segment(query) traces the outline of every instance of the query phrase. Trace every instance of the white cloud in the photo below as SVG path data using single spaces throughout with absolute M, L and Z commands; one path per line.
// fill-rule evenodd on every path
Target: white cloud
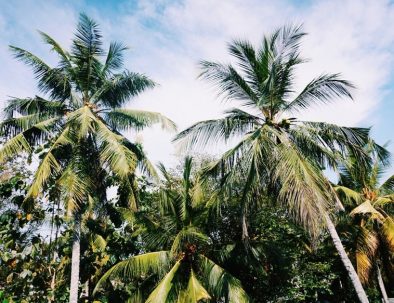
M 146 15 L 136 12 L 120 20 L 112 30 L 117 31 L 122 28 L 131 34 L 123 36 L 131 45 L 135 46 L 136 58 L 130 60 L 133 64 L 150 75 L 161 84 L 160 88 L 138 98 L 138 106 L 159 110 L 170 116 L 183 128 L 197 121 L 217 116 L 223 107 L 216 98 L 214 91 L 206 85 L 196 81 L 198 71 L 196 63 L 201 59 L 224 61 L 230 60 L 226 52 L 226 43 L 233 38 L 248 38 L 257 45 L 263 35 L 286 23 L 304 23 L 304 28 L 309 34 L 305 39 L 303 46 L 304 55 L 312 60 L 299 69 L 297 84 L 300 88 L 313 78 L 324 72 L 333 73 L 341 72 L 344 78 L 352 81 L 358 88 L 354 93 L 355 101 L 339 101 L 329 106 L 317 107 L 303 114 L 302 118 L 306 119 L 327 121 L 345 125 L 359 125 L 370 116 L 384 96 L 383 87 L 389 83 L 391 70 L 393 65 L 393 56 L 390 51 L 394 41 L 394 30 L 390 25 L 394 20 L 394 8 L 386 1 L 317 1 L 308 6 L 296 7 L 287 1 L 221 1 L 187 0 L 179 4 L 169 5 L 162 10 L 156 10 L 151 3 L 142 6 Z M 145 143 L 152 159 L 167 159 L 169 153 L 173 153 L 173 147 L 164 141 L 158 147 L 156 138 L 163 138 L 157 129 L 144 134 Z M 146 18 L 153 19 L 160 27 L 160 31 L 148 29 L 140 25 Z
M 201 59 L 224 61 L 230 60 L 226 52 L 226 43 L 233 38 L 247 38 L 257 45 L 263 35 L 286 23 L 304 23 L 305 30 L 310 34 L 304 39 L 304 55 L 312 60 L 299 70 L 298 83 L 300 87 L 323 72 L 341 72 L 345 78 L 355 83 L 358 89 L 355 93 L 355 102 L 338 102 L 330 106 L 317 108 L 305 114 L 303 118 L 328 121 L 346 125 L 357 125 L 369 118 L 384 96 L 383 87 L 389 83 L 393 64 L 392 48 L 394 40 L 394 8 L 389 1 L 378 0 L 320 1 L 309 1 L 298 7 L 294 2 L 282 0 L 278 1 L 245 0 L 219 1 L 199 0 L 171 1 L 157 1 L 139 0 L 137 7 L 125 4 L 116 18 L 107 18 L 107 12 L 94 9 L 92 14 L 102 26 L 105 37 L 123 41 L 132 48 L 127 62 L 130 69 L 148 74 L 161 85 L 157 88 L 144 94 L 130 105 L 162 112 L 177 122 L 181 129 L 200 120 L 219 116 L 225 106 L 217 100 L 214 90 L 206 84 L 196 80 L 198 73 L 197 62 Z M 77 12 L 68 7 L 57 7 L 46 5 L 26 5 L 13 8 L 13 21 L 24 34 L 27 41 L 33 41 L 34 29 L 40 28 L 66 43 L 72 33 Z M 33 82 L 31 74 L 26 72 L 25 68 L 10 61 L 8 54 L 0 48 L 0 59 L 6 65 L 0 72 L 0 98 L 6 94 L 27 95 Z M 171 136 L 156 128 L 144 133 L 144 143 L 152 160 L 170 162 L 175 151 L 169 140 Z M 0 36 L 2 47 L 12 40 L 9 31 L 11 27 L 1 20 L 9 20 L 9 16 L 3 16 L 0 12 Z M 42 51 L 38 43 L 33 43 L 31 48 L 27 42 L 21 45 L 30 49 Z M 26 20 L 20 16 L 31 12 Z

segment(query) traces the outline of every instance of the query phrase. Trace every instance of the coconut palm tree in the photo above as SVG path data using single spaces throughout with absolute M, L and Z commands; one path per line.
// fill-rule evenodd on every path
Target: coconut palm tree
M 394 281 L 394 264 L 391 255 L 394 250 L 394 214 L 392 206 L 394 202 L 394 175 L 388 178 L 384 182 L 380 183 L 382 175 L 385 171 L 385 165 L 388 160 L 384 161 L 379 160 L 368 145 L 365 149 L 371 153 L 374 160 L 371 164 L 366 167 L 360 167 L 354 157 L 349 157 L 340 170 L 340 175 L 338 186 L 334 187 L 344 205 L 346 210 L 348 210 L 352 220 L 349 227 L 345 233 L 354 245 L 353 250 L 353 257 L 355 261 L 356 269 L 362 283 L 369 284 L 373 279 L 374 272 L 383 297 L 384 302 L 389 302 L 381 272 L 385 273 L 388 281 Z
M 143 236 L 143 240 L 151 251 L 140 255 L 134 256 L 113 266 L 100 280 L 96 287 L 97 291 L 108 279 L 115 282 L 119 278 L 142 278 L 146 280 L 154 276 L 159 282 L 148 289 L 148 293 L 144 294 L 145 289 L 138 289 L 133 296 L 135 302 L 187 302 L 191 303 L 206 302 L 249 302 L 249 298 L 243 289 L 240 281 L 230 274 L 213 260 L 208 254 L 212 240 L 203 232 L 204 226 L 208 224 L 206 214 L 207 210 L 205 206 L 210 198 L 209 191 L 192 172 L 192 158 L 186 157 L 183 169 L 183 175 L 180 180 L 174 177 L 160 164 L 160 168 L 165 180 L 161 190 L 160 190 L 156 217 L 152 211 L 143 216 L 143 220 L 139 219 L 142 228 L 147 229 Z M 133 215 L 134 220 L 137 215 Z
M 328 210 L 336 206 L 334 196 L 320 170 L 326 167 L 337 167 L 338 160 L 351 151 L 360 162 L 368 162 L 368 157 L 361 147 L 368 141 L 369 129 L 363 128 L 341 127 L 330 123 L 302 121 L 293 116 L 314 105 L 328 103 L 337 98 L 351 98 L 352 84 L 341 78 L 339 74 L 322 74 L 311 81 L 299 92 L 295 92 L 295 68 L 305 61 L 300 56 L 301 38 L 305 35 L 300 26 L 288 26 L 279 29 L 270 36 L 264 38 L 260 47 L 256 49 L 248 41 L 236 40 L 229 44 L 229 53 L 236 59 L 237 65 L 204 61 L 200 63 L 202 70 L 200 77 L 209 81 L 218 89 L 218 94 L 226 101 L 231 101 L 237 106 L 226 111 L 224 118 L 198 122 L 180 133 L 174 139 L 186 148 L 201 147 L 219 142 L 232 143 L 236 138 L 240 141 L 207 170 L 211 173 L 221 174 L 229 186 L 242 171 L 244 177 L 244 191 L 240 198 L 243 206 L 242 214 L 243 238 L 248 240 L 247 219 L 248 206 L 256 193 L 264 189 L 286 205 L 299 220 L 314 234 L 325 223 L 336 247 L 354 285 L 361 302 L 368 302 L 365 292 L 336 232 L 334 224 L 328 214 Z M 380 154 L 386 153 L 384 149 L 374 145 Z
M 120 185 L 128 190 L 128 201 L 132 207 L 136 207 L 135 196 L 133 192 L 134 176 L 137 166 L 153 173 L 152 168 L 139 146 L 126 139 L 119 131 L 140 130 L 155 123 L 160 123 L 165 129 L 175 129 L 174 123 L 159 113 L 123 108 L 129 100 L 147 89 L 154 87 L 155 83 L 145 75 L 123 70 L 124 52 L 127 48 L 122 43 L 112 42 L 106 52 L 102 47 L 102 37 L 97 23 L 81 13 L 70 51 L 63 49 L 55 40 L 45 33 L 39 32 L 44 41 L 59 58 L 58 66 L 52 67 L 37 56 L 26 50 L 13 46 L 9 47 L 16 58 L 32 67 L 43 97 L 36 96 L 31 98 L 14 98 L 9 101 L 5 109 L 5 119 L 0 125 L 0 132 L 9 140 L 0 147 L 0 163 L 19 153 L 30 153 L 38 146 L 42 145 L 46 153 L 41 157 L 27 196 L 32 199 L 43 193 L 50 182 L 57 182 L 62 189 L 64 201 L 75 220 L 75 235 L 73 245 L 71 282 L 70 287 L 70 302 L 75 303 L 78 297 L 79 263 L 80 246 L 79 241 L 80 226 L 79 219 L 82 215 L 83 206 L 90 199 L 101 202 L 105 197 L 105 190 L 101 181 L 104 174 L 114 175 L 118 180 Z

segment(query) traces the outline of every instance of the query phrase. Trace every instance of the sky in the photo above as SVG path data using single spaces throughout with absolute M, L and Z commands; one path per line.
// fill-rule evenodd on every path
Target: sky
M 200 120 L 220 117 L 223 110 L 229 106 L 218 99 L 216 92 L 211 86 L 196 78 L 199 74 L 198 61 L 203 60 L 231 62 L 227 49 L 227 43 L 238 38 L 247 39 L 258 46 L 263 36 L 286 24 L 302 24 L 307 34 L 302 45 L 302 55 L 310 60 L 297 70 L 296 87 L 300 88 L 321 73 L 338 73 L 355 84 L 354 101 L 340 100 L 329 105 L 315 107 L 302 115 L 300 119 L 331 122 L 346 126 L 372 127 L 373 136 L 379 144 L 394 140 L 394 23 L 394 5 L 391 1 L 377 0 L 299 0 L 279 0 L 273 1 L 253 0 L 151 0 L 107 1 L 81 0 L 62 1 L 52 0 L 0 1 L 0 109 L 9 96 L 22 97 L 34 96 L 37 92 L 35 79 L 30 69 L 13 59 L 7 45 L 13 45 L 27 49 L 52 64 L 56 64 L 56 58 L 42 42 L 37 30 L 44 31 L 67 48 L 70 44 L 80 12 L 84 12 L 99 23 L 106 43 L 119 40 L 130 47 L 125 60 L 126 69 L 146 74 L 159 84 L 155 89 L 146 92 L 129 103 L 128 107 L 157 111 L 163 113 L 177 123 L 179 131 Z M 143 142 L 151 162 L 161 161 L 172 166 L 180 155 L 178 150 L 171 142 L 174 133 L 167 133 L 158 126 L 139 134 L 126 134 Z M 219 153 L 224 147 L 212 146 L 208 152 Z M 394 153 L 394 142 L 387 147 Z M 393 167 L 388 173 L 394 173 Z

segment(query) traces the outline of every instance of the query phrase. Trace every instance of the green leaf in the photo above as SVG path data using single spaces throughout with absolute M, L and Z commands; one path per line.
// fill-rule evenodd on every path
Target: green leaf
M 145 302 L 146 303 L 166 302 L 168 295 L 171 290 L 173 286 L 173 282 L 172 281 L 181 263 L 180 261 L 177 261 L 170 271 L 168 272 L 155 288 L 148 298 Z
M 192 268 L 191 271 L 187 289 L 181 293 L 179 300 L 179 302 L 188 303 L 197 303 L 201 301 L 202 300 L 209 300 L 212 298 L 211 297 L 207 291 L 201 284 L 196 277 L 194 272 Z

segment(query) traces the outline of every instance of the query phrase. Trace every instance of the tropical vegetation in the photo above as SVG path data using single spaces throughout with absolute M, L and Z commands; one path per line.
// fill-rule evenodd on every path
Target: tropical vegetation
M 302 120 L 302 112 L 311 107 L 353 97 L 354 85 L 337 74 L 320 74 L 299 91 L 295 89 L 297 67 L 306 61 L 301 55 L 301 43 L 305 33 L 301 26 L 285 26 L 264 37 L 258 48 L 247 40 L 235 40 L 227 45 L 233 60 L 231 64 L 202 61 L 200 78 L 209 82 L 216 88 L 220 98 L 234 106 L 225 112 L 223 118 L 198 122 L 175 135 L 174 141 L 184 152 L 177 166 L 170 168 L 163 164 L 153 165 L 148 159 L 142 145 L 134 141 L 133 134 L 158 123 L 166 130 L 176 132 L 176 124 L 160 113 L 130 108 L 134 97 L 155 86 L 155 82 L 145 75 L 123 69 L 127 46 L 113 41 L 105 51 L 98 23 L 81 13 L 69 51 L 48 35 L 40 31 L 43 40 L 57 56 L 59 62 L 53 67 L 32 53 L 16 46 L 9 46 L 14 57 L 32 68 L 41 95 L 27 98 L 10 98 L 4 108 L 0 128 L 0 297 L 3 302 L 185 302 L 189 303 L 208 302 L 387 302 L 394 293 L 394 175 L 380 182 L 390 163 L 390 153 L 372 139 L 369 128 L 341 126 L 331 123 Z M 208 148 L 215 144 L 230 147 L 221 156 L 211 156 Z M 338 172 L 338 179 L 326 176 Z

